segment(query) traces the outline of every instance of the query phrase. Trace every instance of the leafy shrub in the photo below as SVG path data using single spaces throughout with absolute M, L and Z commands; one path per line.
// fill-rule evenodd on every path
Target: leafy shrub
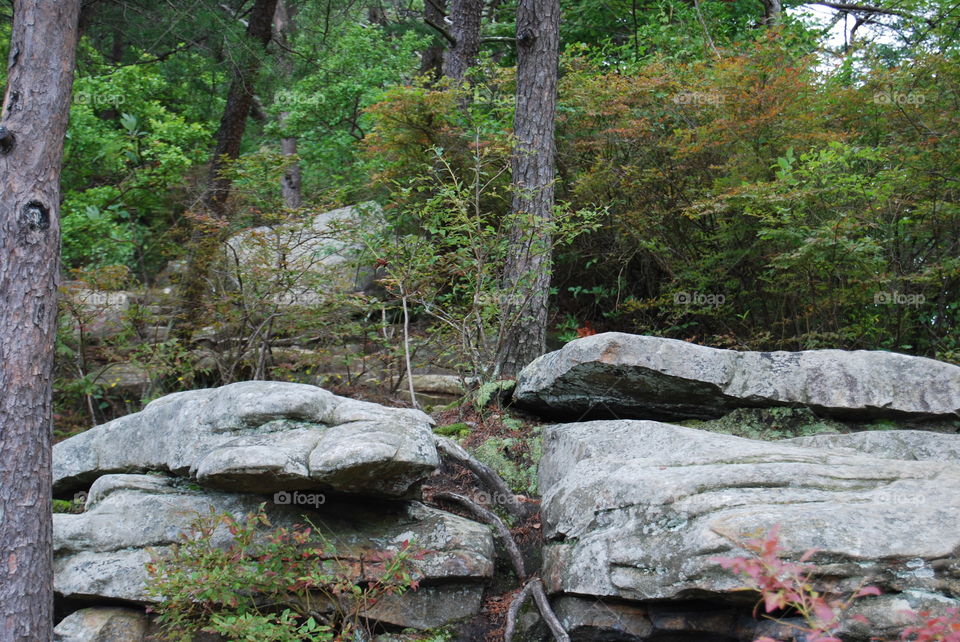
M 816 589 L 811 565 L 804 563 L 816 553 L 814 549 L 805 553 L 797 563 L 785 561 L 781 558 L 782 548 L 779 542 L 779 526 L 775 526 L 765 536 L 749 540 L 743 544 L 752 557 L 715 558 L 723 568 L 732 571 L 745 580 L 748 589 L 759 592 L 765 614 L 775 620 L 770 614 L 786 612 L 799 615 L 806 624 L 798 629 L 808 642 L 843 642 L 836 634 L 845 616 L 869 626 L 869 622 L 862 615 L 845 615 L 856 600 L 866 596 L 876 596 L 881 594 L 877 587 L 864 586 L 850 596 L 843 598 Z M 926 613 L 913 614 L 922 622 L 907 628 L 901 633 L 900 640 L 918 642 L 960 642 L 960 611 L 949 608 L 945 614 L 937 616 Z M 755 642 L 779 642 L 769 637 L 761 637 Z
M 420 556 L 408 541 L 396 552 L 373 553 L 354 557 L 343 555 L 313 527 L 272 528 L 261 504 L 259 511 L 236 520 L 232 515 L 211 513 L 197 518 L 168 556 L 155 556 L 147 568 L 150 575 L 148 593 L 162 601 L 154 607 L 167 639 L 185 642 L 201 631 L 218 633 L 230 639 L 283 642 L 350 639 L 363 625 L 364 610 L 385 596 L 418 588 L 409 561 Z M 230 535 L 229 545 L 221 544 L 225 529 Z
M 495 470 L 500 476 L 515 492 L 531 496 L 537 495 L 537 467 L 542 454 L 542 441 L 539 428 L 534 428 L 525 438 L 507 437 L 491 437 L 471 449 L 475 457 Z M 520 428 L 519 421 L 516 428 Z

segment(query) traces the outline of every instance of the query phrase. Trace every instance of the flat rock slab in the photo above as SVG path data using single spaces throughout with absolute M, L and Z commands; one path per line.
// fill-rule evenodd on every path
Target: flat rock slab
M 475 614 L 479 609 L 484 585 L 493 574 L 494 545 L 489 529 L 475 522 L 416 502 L 381 502 L 376 505 L 346 504 L 330 501 L 314 502 L 316 507 L 273 502 L 262 496 L 196 490 L 185 487 L 182 481 L 154 475 L 109 475 L 99 478 L 90 490 L 84 514 L 54 514 L 54 544 L 55 592 L 64 599 L 117 600 L 148 605 L 154 600 L 144 592 L 148 577 L 145 566 L 153 554 L 164 556 L 196 517 L 212 511 L 240 516 L 256 511 L 262 502 L 273 528 L 305 523 L 305 515 L 344 556 L 356 557 L 382 551 L 396 551 L 408 540 L 425 555 L 420 559 L 410 559 L 413 572 L 421 578 L 421 588 L 376 604 L 368 615 L 386 623 L 426 629 Z M 225 545 L 231 541 L 225 529 L 214 536 Z
M 156 400 L 139 412 L 105 423 L 53 446 L 54 489 L 58 494 L 84 488 L 101 475 L 110 473 L 163 471 L 191 478 L 205 486 L 236 491 L 269 493 L 281 490 L 323 489 L 389 497 L 408 497 L 416 493 L 419 483 L 440 464 L 431 429 L 432 420 L 421 411 L 386 407 L 340 397 L 315 386 L 294 383 L 251 381 L 216 388 L 175 393 Z
M 786 557 L 796 559 L 811 548 L 819 551 L 811 560 L 820 575 L 835 579 L 837 589 L 853 591 L 863 583 L 878 586 L 886 595 L 864 600 L 875 620 L 873 632 L 896 628 L 894 604 L 911 604 L 925 608 L 960 604 L 960 482 L 960 460 L 898 460 L 852 451 L 752 440 L 651 421 L 621 420 L 555 425 L 544 429 L 544 452 L 539 469 L 545 539 L 544 577 L 551 593 L 639 603 L 736 600 L 741 581 L 718 566 L 714 558 L 747 555 L 742 543 L 779 525 Z M 901 436 L 891 430 L 882 434 L 892 444 Z M 954 440 L 960 444 L 960 436 L 938 436 Z
M 925 358 L 880 351 L 817 350 L 797 352 L 742 352 L 705 347 L 677 340 L 620 333 L 603 333 L 569 342 L 562 349 L 539 357 L 521 371 L 514 393 L 516 403 L 531 410 L 570 421 L 601 417 L 673 420 L 718 417 L 740 407 L 807 406 L 819 414 L 845 419 L 956 419 L 960 414 L 960 366 Z

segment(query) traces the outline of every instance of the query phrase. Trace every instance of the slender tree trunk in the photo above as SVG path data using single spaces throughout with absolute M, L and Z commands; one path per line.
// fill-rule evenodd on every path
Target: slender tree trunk
M 545 350 L 548 302 L 552 260 L 549 227 L 553 219 L 555 163 L 555 142 L 554 138 L 558 65 L 560 0 L 519 0 L 517 11 L 517 34 L 518 62 L 514 133 L 516 140 L 512 165 L 514 189 L 512 228 L 510 234 L 510 251 L 504 270 L 503 316 L 495 373 L 499 377 L 511 377 Z
M 432 43 L 424 50 L 421 56 L 421 62 L 420 73 L 429 77 L 433 81 L 438 80 L 443 72 L 444 41 L 441 36 L 434 36 Z M 424 0 L 424 8 L 423 12 L 424 22 L 428 25 L 443 26 L 446 8 L 446 0 Z
M 764 8 L 764 16 L 761 21 L 761 24 L 767 26 L 774 26 L 780 24 L 782 11 L 782 4 L 781 0 L 761 0 Z
M 227 219 L 226 203 L 232 182 L 223 173 L 225 162 L 239 157 L 242 140 L 254 100 L 255 85 L 261 66 L 261 59 L 272 36 L 272 28 L 277 0 L 255 0 L 246 28 L 247 41 L 236 54 L 240 61 L 235 68 L 217 135 L 207 188 L 203 198 L 205 208 L 217 221 Z M 181 339 L 189 339 L 195 325 L 202 317 L 198 312 L 207 294 L 206 280 L 214 263 L 221 240 L 217 228 L 207 229 L 197 224 L 191 238 L 191 253 L 180 289 L 181 305 L 178 334 Z
M 272 36 L 272 26 L 278 0 L 255 0 L 246 29 L 248 44 L 237 54 L 240 60 L 234 71 L 224 111 L 216 137 L 216 145 L 212 159 L 210 179 L 205 203 L 217 217 L 223 217 L 225 213 L 223 208 L 230 191 L 230 180 L 222 175 L 223 161 L 235 159 L 239 156 L 242 139 L 254 100 L 256 80 L 261 67 L 261 59 Z
M 0 637 L 2 641 L 46 642 L 52 638 L 53 612 L 52 529 L 51 502 L 52 379 L 59 273 L 59 178 L 70 103 L 80 7 L 80 0 L 14 0 L 7 87 L 0 119 L 0 307 L 0 527 Z
M 480 34 L 482 13 L 484 4 L 484 0 L 452 0 L 450 5 L 451 33 L 454 43 L 448 51 L 444 60 L 443 71 L 444 75 L 457 81 L 462 80 L 468 68 L 474 65 L 480 48 Z
M 301 169 L 298 161 L 294 160 L 289 163 L 281 180 L 281 189 L 284 206 L 291 209 L 299 208 L 302 204 L 301 179 Z M 293 136 L 283 136 L 281 140 L 281 152 L 283 156 L 290 158 L 296 157 L 298 150 L 298 139 Z M 289 113 L 283 111 L 279 116 L 279 123 L 281 128 L 285 126 Z
M 294 160 L 289 163 L 281 180 L 281 192 L 285 207 L 293 209 L 299 208 L 302 204 L 301 183 L 301 169 L 298 161 Z M 289 38 L 293 31 L 293 17 L 285 0 L 278 0 L 274 20 L 274 27 L 278 38 L 282 45 L 288 46 Z M 293 61 L 287 50 L 281 50 L 278 55 L 280 63 L 279 68 L 285 78 L 292 82 L 294 68 Z M 281 153 L 284 157 L 291 158 L 296 157 L 298 149 L 298 142 L 295 136 L 282 136 L 281 141 Z M 278 123 L 282 131 L 285 126 L 290 113 L 285 111 L 279 114 Z

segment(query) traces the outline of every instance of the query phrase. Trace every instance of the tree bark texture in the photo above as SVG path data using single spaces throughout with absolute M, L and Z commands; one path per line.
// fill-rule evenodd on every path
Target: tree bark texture
M 559 0 L 520 0 L 517 10 L 517 46 L 518 52 L 516 108 L 514 123 L 515 147 L 512 163 L 514 194 L 512 206 L 513 218 L 510 234 L 510 250 L 504 270 L 502 307 L 505 321 L 502 325 L 495 374 L 500 377 L 513 377 L 524 366 L 544 352 L 551 268 L 551 237 L 549 230 L 553 217 L 555 166 L 555 124 L 560 13 Z
M 235 68 L 224 110 L 216 137 L 216 144 L 211 165 L 211 172 L 206 203 L 215 215 L 222 217 L 224 204 L 229 194 L 230 181 L 221 175 L 224 157 L 234 159 L 239 156 L 241 143 L 254 99 L 256 80 L 261 67 L 261 57 L 265 52 L 273 34 L 272 28 L 278 0 L 256 0 L 249 16 L 246 31 L 246 41 L 237 54 L 239 60 Z
M 285 208 L 297 209 L 302 205 L 301 178 L 301 168 L 298 161 L 293 160 L 287 167 L 281 180 L 281 193 Z M 274 25 L 276 36 L 283 46 L 287 46 L 294 27 L 293 22 L 293 15 L 284 0 L 278 0 L 274 20 Z M 298 152 L 298 139 L 294 136 L 281 136 L 281 154 L 288 158 L 295 158 Z M 279 54 L 279 68 L 284 77 L 292 80 L 294 69 L 293 61 L 289 53 L 284 49 Z M 282 131 L 289 117 L 289 112 L 284 111 L 279 114 L 277 121 Z
M 458 81 L 462 80 L 467 70 L 475 64 L 480 46 L 480 35 L 482 14 L 484 4 L 483 0 L 452 0 L 450 5 L 451 35 L 455 42 L 447 52 L 444 60 L 443 71 L 445 76 Z
M 255 0 L 246 26 L 246 38 L 236 55 L 237 59 L 224 110 L 216 137 L 207 188 L 203 197 L 203 203 L 208 213 L 218 220 L 227 220 L 226 202 L 229 196 L 231 180 L 222 173 L 225 162 L 239 157 L 242 140 L 254 100 L 256 80 L 262 65 L 261 60 L 273 35 L 273 22 L 278 0 Z M 213 266 L 221 240 L 216 230 L 195 223 L 190 242 L 191 253 L 180 287 L 181 306 L 177 336 L 188 341 L 195 325 L 203 317 L 198 313 L 207 294 L 207 279 Z
M 438 80 L 442 74 L 444 50 L 444 41 L 439 35 L 435 35 L 432 43 L 425 48 L 421 56 L 420 74 L 428 76 L 433 81 Z M 446 0 L 424 0 L 424 7 L 423 11 L 424 21 L 427 25 L 443 25 L 446 7 Z
M 52 379 L 59 271 L 59 178 L 71 96 L 80 7 L 80 0 L 15 0 L 6 92 L 0 117 L 0 378 L 0 641 L 46 642 L 52 638 L 53 614 L 52 530 L 51 501 Z

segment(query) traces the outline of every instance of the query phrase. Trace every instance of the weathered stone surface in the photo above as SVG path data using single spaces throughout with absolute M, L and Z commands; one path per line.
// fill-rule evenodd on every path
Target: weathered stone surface
M 151 559 L 147 547 L 163 556 L 198 514 L 208 514 L 211 508 L 239 516 L 256 510 L 265 497 L 186 489 L 179 480 L 147 475 L 106 475 L 97 480 L 89 492 L 86 513 L 54 515 L 55 591 L 63 598 L 107 599 L 148 604 L 152 600 L 144 591 L 147 574 L 144 565 Z M 408 540 L 425 553 L 422 559 L 411 559 L 412 568 L 422 577 L 420 590 L 380 601 L 370 613 L 371 617 L 397 625 L 430 628 L 473 614 L 479 609 L 482 588 L 493 572 L 493 539 L 486 526 L 415 502 L 398 502 L 366 506 L 355 503 L 346 504 L 328 500 L 313 506 L 266 503 L 266 511 L 273 527 L 304 523 L 304 514 L 330 539 L 340 554 L 354 557 L 367 552 L 396 550 Z M 230 536 L 225 530 L 214 535 L 222 544 L 228 544 Z
M 245 230 L 225 242 L 225 258 L 231 270 L 241 273 L 255 271 L 262 275 L 266 271 L 285 271 L 285 288 L 274 297 L 275 302 L 290 305 L 317 305 L 323 301 L 322 292 L 346 292 L 366 288 L 371 284 L 374 274 L 372 270 L 356 270 L 353 259 L 361 248 L 346 242 L 343 231 L 362 225 L 367 227 L 382 224 L 382 212 L 376 203 L 370 202 L 321 213 L 302 223 L 291 223 L 270 227 L 266 226 Z M 301 275 L 297 283 L 289 284 L 289 274 Z
M 554 600 L 553 605 L 559 620 L 575 642 L 625 642 L 655 640 L 670 640 L 751 641 L 765 635 L 777 640 L 792 640 L 796 631 L 789 626 L 803 621 L 791 620 L 779 623 L 751 618 L 749 612 L 719 603 L 693 603 L 637 604 L 626 602 L 606 602 L 599 599 L 565 595 Z
M 55 627 L 53 641 L 58 642 L 142 642 L 149 629 L 148 618 L 142 610 L 120 607 L 92 607 L 76 611 L 65 618 Z
M 394 408 L 338 397 L 325 390 L 305 384 L 254 381 L 233 384 L 219 388 L 174 393 L 150 403 L 141 412 L 121 417 L 57 444 L 54 448 L 54 484 L 57 493 L 79 489 L 104 473 L 162 471 L 190 477 L 207 486 L 240 491 L 267 492 L 298 489 L 323 489 L 398 497 L 410 495 L 439 462 L 430 427 L 432 420 L 420 411 Z
M 604 333 L 572 341 L 559 350 L 542 356 L 522 370 L 514 394 L 515 401 L 526 408 L 575 422 L 587 417 L 678 419 L 717 417 L 739 407 L 807 406 L 820 414 L 849 419 L 891 418 L 895 419 L 956 418 L 960 413 L 960 366 L 924 358 L 879 351 L 818 350 L 798 352 L 741 352 L 711 348 L 672 339 L 617 333 Z
M 780 524 L 785 555 L 796 560 L 808 549 L 819 550 L 812 560 L 821 575 L 835 579 L 838 590 L 853 590 L 863 583 L 879 586 L 889 598 L 914 593 L 932 596 L 940 604 L 960 604 L 960 495 L 960 461 L 902 461 L 841 449 L 833 450 L 752 440 L 650 421 L 619 420 L 576 423 L 546 427 L 540 471 L 544 533 L 548 541 L 544 556 L 544 577 L 551 592 L 633 602 L 735 599 L 740 580 L 719 567 L 714 558 L 746 554 L 741 543 Z M 897 615 L 884 608 L 874 608 L 876 630 L 891 629 Z
M 146 391 L 151 382 L 150 374 L 148 370 L 134 363 L 111 363 L 101 369 L 95 380 L 104 386 L 111 394 L 120 395 L 128 395 L 138 398 Z
M 866 431 L 842 434 L 822 434 L 793 438 L 780 442 L 796 445 L 835 450 L 839 448 L 850 449 L 858 453 L 884 458 L 901 460 L 960 461 L 960 436 L 926 431 L 906 430 L 892 430 L 890 431 Z
M 71 323 L 74 335 L 78 340 L 82 334 L 84 342 L 98 342 L 122 331 L 134 296 L 132 292 L 91 289 L 84 282 L 72 281 L 62 285 L 60 292 L 61 298 L 65 301 L 69 311 L 65 318 Z

